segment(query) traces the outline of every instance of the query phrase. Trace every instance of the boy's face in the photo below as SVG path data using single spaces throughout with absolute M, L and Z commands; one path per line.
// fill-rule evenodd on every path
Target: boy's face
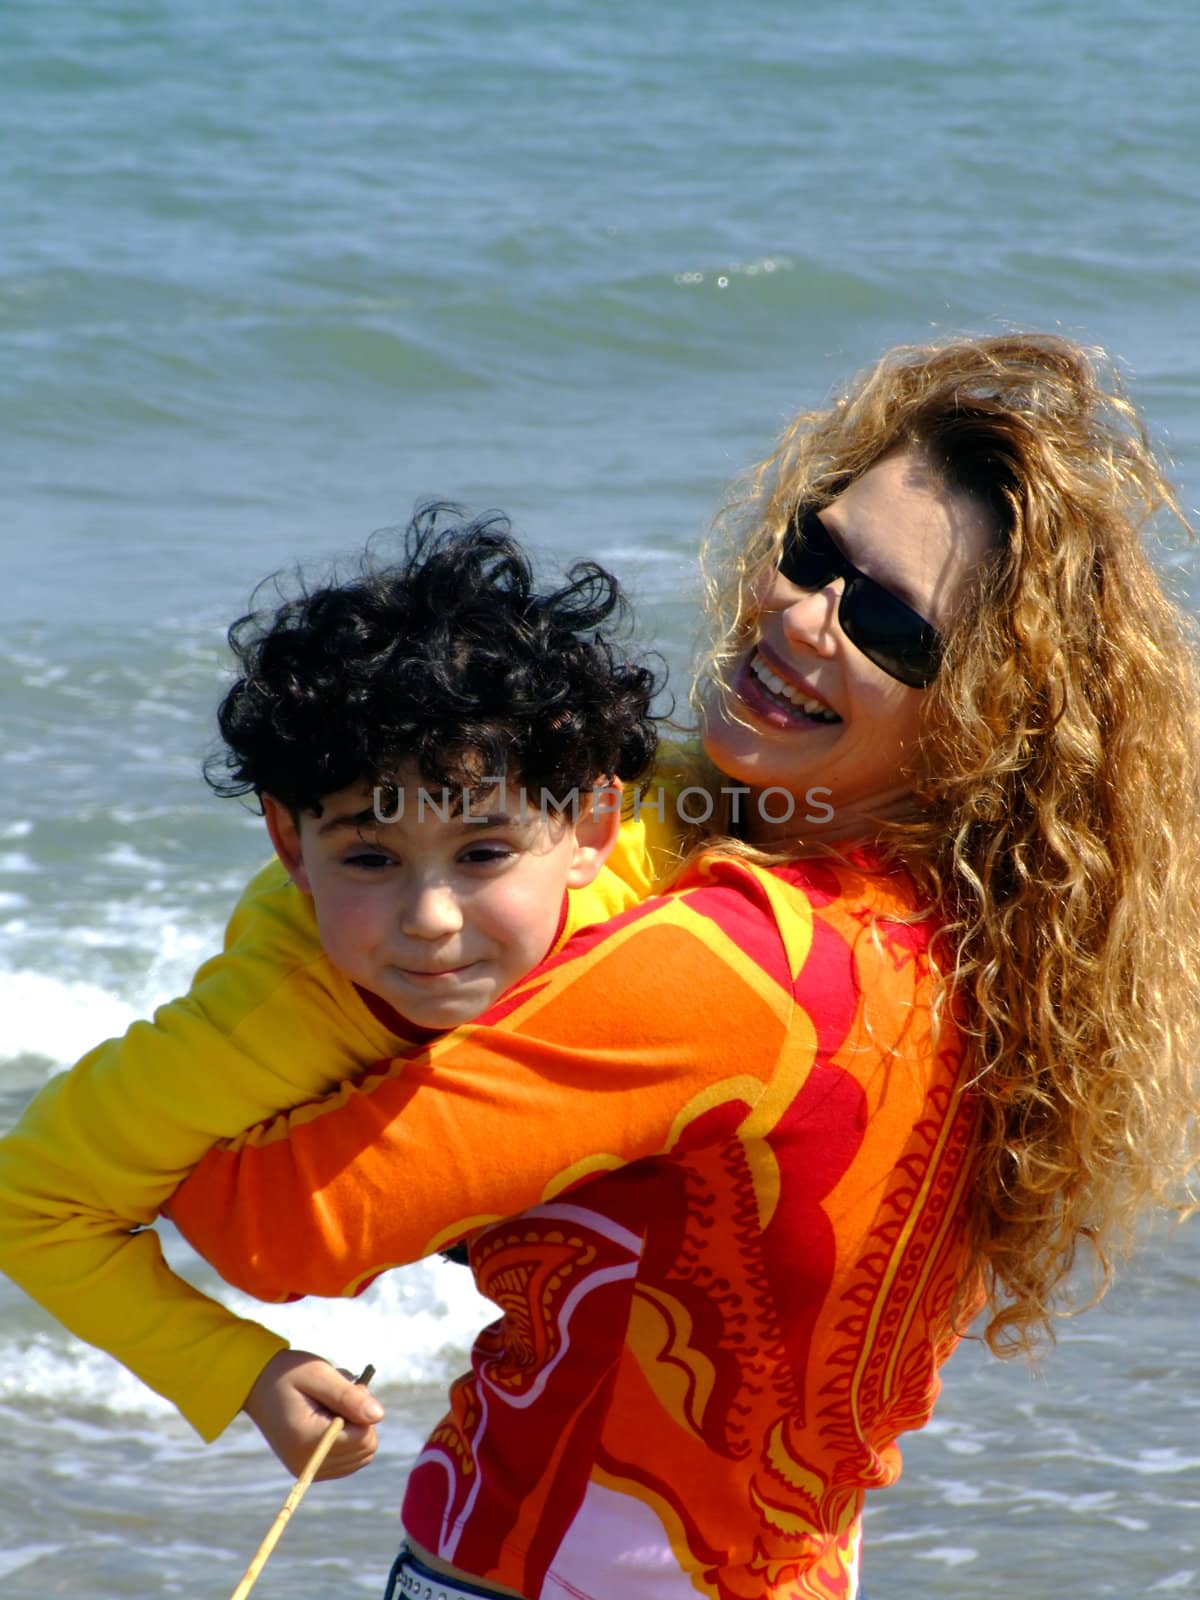
M 598 873 L 617 835 L 619 802 L 612 789 L 581 797 L 579 822 L 540 813 L 532 801 L 523 815 L 519 788 L 471 803 L 465 814 L 447 813 L 436 790 L 422 802 L 420 781 L 413 779 L 382 800 L 376 818 L 371 790 L 360 784 L 322 798 L 322 815 L 293 814 L 268 795 L 261 798 L 275 848 L 298 888 L 312 896 L 323 948 L 339 971 L 420 1027 L 441 1030 L 475 1018 L 548 954 L 559 926 L 565 890 L 589 883 Z

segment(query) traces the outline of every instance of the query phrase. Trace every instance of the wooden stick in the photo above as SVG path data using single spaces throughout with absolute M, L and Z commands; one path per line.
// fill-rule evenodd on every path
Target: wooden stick
M 280 1538 L 289 1519 L 310 1485 L 325 1458 L 345 1425 L 345 1418 L 338 1416 L 331 1420 L 294 1485 L 230 1600 L 246 1600 Z M 369 1364 L 355 1381 L 359 1385 L 368 1385 L 375 1373 L 374 1367 Z

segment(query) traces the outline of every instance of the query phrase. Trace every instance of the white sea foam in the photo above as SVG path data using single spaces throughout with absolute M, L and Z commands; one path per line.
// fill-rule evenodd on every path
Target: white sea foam
M 158 906 L 119 905 L 97 909 L 93 922 L 63 929 L 55 938 L 56 966 L 78 975 L 21 967 L 14 949 L 8 969 L 0 971 L 0 1068 L 5 1058 L 27 1054 L 46 1059 L 56 1066 L 68 1066 L 100 1041 L 124 1033 L 133 1021 L 150 1017 L 158 1006 L 187 992 L 196 969 L 221 947 L 219 926 L 184 927 Z M 43 936 L 28 918 L 12 918 L 1 931 L 13 946 L 20 940 L 30 941 L 32 958 L 40 963 L 45 956 L 34 940 Z M 116 957 L 127 965 L 129 951 L 142 952 L 141 965 L 106 982 Z
M 369 1362 L 377 1368 L 376 1389 L 444 1382 L 465 1368 L 467 1352 L 476 1332 L 498 1315 L 496 1307 L 478 1295 L 468 1272 L 438 1261 L 421 1263 L 388 1273 L 356 1300 L 311 1299 L 283 1306 L 266 1305 L 222 1287 L 220 1297 L 239 1314 L 267 1325 L 288 1339 L 293 1348 L 313 1351 L 345 1369 L 359 1370 Z M 56 1329 L 0 1338 L 0 1400 L 49 1403 L 72 1412 L 97 1409 L 119 1416 L 151 1420 L 171 1414 L 173 1408 L 106 1354 Z M 175 1238 L 169 1253 L 176 1265 L 187 1249 Z
M 68 1065 L 101 1040 L 123 1033 L 141 1013 L 127 1002 L 88 982 L 73 982 L 32 971 L 0 972 L 0 1017 L 4 1017 L 0 1048 L 3 1056 L 30 1055 L 46 1058 L 57 1065 Z
M 173 1408 L 103 1352 L 62 1335 L 37 1332 L 26 1339 L 0 1339 L 0 1396 L 10 1400 L 21 1398 L 52 1402 L 59 1408 L 100 1408 L 115 1413 L 150 1417 L 170 1414 Z
M 971 1546 L 938 1546 L 917 1552 L 917 1559 L 941 1562 L 950 1568 L 969 1563 L 978 1559 L 979 1551 Z
M 309 1299 L 282 1306 L 268 1306 L 231 1291 L 222 1291 L 222 1298 L 239 1314 L 263 1322 L 289 1339 L 294 1348 L 310 1349 L 345 1368 L 361 1369 L 369 1360 L 378 1370 L 377 1386 L 441 1382 L 464 1368 L 466 1355 L 477 1331 L 498 1316 L 497 1308 L 478 1294 L 468 1271 L 437 1260 L 387 1272 L 360 1297 L 352 1300 Z
M 99 859 L 106 865 L 122 868 L 130 868 L 140 872 L 160 872 L 164 869 L 162 861 L 147 856 L 130 844 L 122 842 L 114 845 L 103 851 Z
M 61 1549 L 62 1545 L 31 1544 L 0 1552 L 0 1578 L 11 1576 L 43 1556 L 55 1554 Z

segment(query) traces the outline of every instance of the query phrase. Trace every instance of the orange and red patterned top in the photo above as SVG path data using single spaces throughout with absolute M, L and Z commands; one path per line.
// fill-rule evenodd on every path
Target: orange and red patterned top
M 410 1536 L 457 1567 L 536 1599 L 851 1600 L 857 1589 L 863 1493 L 898 1477 L 897 1435 L 928 1420 L 955 1336 L 949 1311 L 966 1272 L 965 1197 L 972 1168 L 976 1108 L 962 1089 L 962 1041 L 949 1018 L 931 1034 L 929 936 L 908 877 L 861 851 L 844 862 L 808 861 L 765 869 L 713 855 L 691 866 L 670 894 L 578 935 L 479 1021 L 433 1041 L 419 1053 L 211 1153 L 177 1193 L 171 1212 L 184 1233 L 231 1281 L 264 1298 L 355 1292 L 379 1272 L 468 1237 L 475 1280 L 503 1315 L 477 1338 L 470 1367 L 410 1474 L 402 1517 Z

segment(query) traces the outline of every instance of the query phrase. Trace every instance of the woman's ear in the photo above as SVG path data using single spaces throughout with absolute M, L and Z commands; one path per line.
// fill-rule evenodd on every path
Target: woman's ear
M 299 822 L 295 814 L 273 796 L 263 793 L 260 797 L 266 827 L 277 855 L 295 886 L 307 895 L 313 893 L 304 864 L 302 842 Z
M 621 825 L 622 781 L 613 777 L 592 789 L 574 825 L 575 844 L 572 862 L 568 873 L 567 884 L 568 888 L 581 888 L 591 883 L 597 876 L 617 841 Z

